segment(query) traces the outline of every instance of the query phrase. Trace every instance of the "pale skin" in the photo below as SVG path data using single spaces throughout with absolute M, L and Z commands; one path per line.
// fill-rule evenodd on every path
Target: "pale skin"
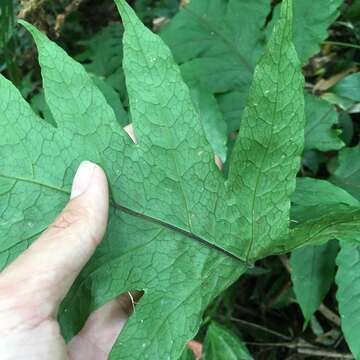
M 59 306 L 79 273 L 88 261 L 101 241 L 105 232 L 108 219 L 109 196 L 107 179 L 102 169 L 93 163 L 83 162 L 77 172 L 73 182 L 71 199 L 65 208 L 52 225 L 19 257 L 0 273 L 0 356 L 2 360 L 48 360 L 82 359 L 93 360 L 102 360 L 107 358 L 129 314 L 131 303 L 128 295 L 121 296 L 100 308 L 91 315 L 81 331 L 67 345 L 61 335 L 57 317 Z

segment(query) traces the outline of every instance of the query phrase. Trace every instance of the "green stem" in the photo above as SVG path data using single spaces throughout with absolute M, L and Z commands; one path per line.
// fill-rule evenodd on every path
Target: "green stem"
M 353 48 L 358 49 L 360 49 L 360 45 L 353 44 L 349 43 L 338 42 L 334 41 L 325 41 L 321 44 L 328 45 L 326 44 L 330 45 L 334 45 L 337 46 Z

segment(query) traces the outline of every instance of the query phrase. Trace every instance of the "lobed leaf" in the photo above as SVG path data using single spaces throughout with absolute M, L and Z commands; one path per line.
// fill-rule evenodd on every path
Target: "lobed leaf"
M 62 50 L 31 26 L 25 24 L 34 37 L 38 47 L 46 100 L 56 123 L 56 128 L 37 117 L 15 88 L 0 76 L 1 127 L 6 135 L 0 139 L 2 158 L 0 163 L 1 231 L 0 263 L 2 268 L 28 246 L 58 214 L 68 200 L 72 178 L 77 167 L 82 160 L 88 159 L 98 163 L 106 170 L 112 188 L 113 202 L 107 235 L 95 255 L 82 272 L 62 305 L 59 316 L 64 335 L 68 339 L 79 331 L 90 312 L 122 293 L 132 289 L 144 290 L 145 294 L 134 315 L 129 321 L 113 351 L 112 358 L 162 358 L 169 356 L 178 358 L 186 341 L 195 335 L 200 324 L 202 311 L 215 296 L 233 282 L 246 269 L 238 261 L 192 238 L 174 226 L 146 216 L 143 205 L 154 207 L 154 212 L 163 213 L 169 199 L 174 195 L 171 214 L 174 223 L 185 214 L 183 195 L 174 193 L 180 188 L 174 162 L 184 155 L 193 157 L 195 179 L 192 197 L 196 201 L 195 180 L 208 175 L 209 168 L 218 171 L 213 163 L 212 152 L 208 149 L 209 159 L 206 163 L 206 144 L 203 158 L 195 145 L 205 142 L 200 122 L 194 121 L 197 117 L 187 89 L 178 76 L 179 73 L 166 48 L 161 55 L 162 43 L 144 27 L 143 41 L 156 39 L 154 46 L 147 54 L 164 56 L 163 68 L 151 68 L 147 80 L 150 85 L 151 75 L 169 79 L 164 93 L 171 97 L 170 90 L 180 97 L 178 105 L 172 114 L 169 109 L 154 105 L 151 98 L 134 98 L 149 110 L 148 115 L 159 115 L 161 121 L 189 118 L 193 121 L 188 131 L 191 135 L 190 150 L 183 144 L 184 153 L 179 152 L 176 159 L 170 144 L 183 139 L 170 136 L 163 138 L 161 132 L 157 140 L 146 146 L 146 130 L 153 130 L 158 124 L 144 125 L 137 133 L 141 145 L 134 145 L 120 127 L 112 110 L 85 70 Z M 133 106 L 133 117 L 136 126 L 148 119 L 136 118 L 137 105 Z M 123 3 L 125 15 L 134 18 L 133 14 Z M 168 156 L 160 145 L 163 140 L 169 148 Z M 160 186 L 160 198 L 156 198 L 158 191 L 153 191 L 155 186 Z M 167 99 L 159 90 L 158 94 L 165 103 Z M 132 208 L 125 208 L 126 203 L 131 203 Z M 208 221 L 205 215 L 199 221 Z M 186 130 L 186 120 L 181 131 Z M 146 193 L 155 198 L 145 198 Z M 139 58 L 147 66 L 145 58 Z M 168 127 L 175 128 L 170 121 Z M 121 345 L 124 340 L 126 347 Z
M 100 164 L 108 175 L 112 194 L 109 227 L 104 240 L 73 286 L 61 307 L 59 316 L 65 338 L 69 339 L 80 330 L 90 312 L 122 293 L 131 290 L 141 290 L 145 293 L 134 315 L 130 318 L 112 351 L 111 359 L 179 358 L 186 342 L 195 335 L 200 325 L 202 312 L 211 300 L 240 276 L 247 269 L 244 260 L 255 260 L 262 251 L 269 252 L 274 238 L 287 232 L 291 192 L 294 188 L 302 145 L 303 117 L 302 78 L 294 47 L 291 42 L 291 0 L 285 0 L 282 16 L 262 60 L 257 67 L 242 129 L 236 145 L 228 182 L 214 164 L 212 149 L 206 138 L 198 111 L 169 50 L 159 38 L 142 25 L 125 1 L 116 0 L 125 27 L 124 42 L 124 67 L 133 125 L 139 143 L 135 145 L 119 125 L 113 110 L 84 68 L 32 26 L 22 23 L 33 35 L 38 48 L 46 102 L 55 122 L 54 126 L 37 117 L 12 84 L 0 76 L 0 96 L 1 126 L 5 135 L 0 140 L 1 159 L 0 164 L 0 267 L 4 267 L 36 238 L 58 214 L 68 200 L 72 178 L 80 162 L 86 159 Z M 254 133 L 254 126 L 262 130 Z

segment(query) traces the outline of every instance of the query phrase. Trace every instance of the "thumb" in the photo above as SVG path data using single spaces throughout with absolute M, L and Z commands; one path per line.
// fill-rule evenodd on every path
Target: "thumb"
M 90 162 L 83 162 L 78 169 L 73 182 L 71 200 L 56 220 L 43 234 L 37 241 L 5 270 L 2 275 L 17 286 L 22 282 L 28 293 L 39 298 L 36 301 L 42 302 L 45 298 L 54 308 L 50 311 L 56 311 L 59 304 L 65 296 L 78 274 L 92 255 L 104 235 L 108 218 L 108 187 L 106 177 L 101 168 Z

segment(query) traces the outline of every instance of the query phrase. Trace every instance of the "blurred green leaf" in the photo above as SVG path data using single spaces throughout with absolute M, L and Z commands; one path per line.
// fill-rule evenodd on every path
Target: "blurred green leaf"
M 305 94 L 305 107 L 307 123 L 305 130 L 305 150 L 316 149 L 321 151 L 338 150 L 345 146 L 344 142 L 340 138 L 341 131 L 333 127 L 339 125 L 339 116 L 334 107 L 327 102 L 306 92 Z
M 333 183 L 341 187 L 346 190 L 352 195 L 358 199 L 360 199 L 360 145 L 352 148 L 346 148 L 340 151 L 338 162 L 338 166 L 335 171 L 330 178 Z
M 179 359 L 180 360 L 195 360 L 195 357 L 193 353 L 189 348 L 185 348 L 184 352 L 183 353 Z
M 342 110 L 347 111 L 351 109 L 354 105 L 356 103 L 352 100 L 338 95 L 330 92 L 326 93 L 325 93 L 320 97 L 324 100 L 325 100 L 331 104 L 339 106 Z
M 262 29 L 266 18 L 270 11 L 270 0 L 255 0 L 243 2 L 236 0 L 225 1 L 219 0 L 211 0 L 209 1 L 192 1 L 177 14 L 161 33 L 162 38 L 170 47 L 178 63 L 182 65 L 183 77 L 190 83 L 195 82 L 207 87 L 213 93 L 225 92 L 234 88 L 246 88 L 246 94 L 249 88 L 256 63 L 264 49 L 265 41 L 265 35 Z
M 336 283 L 338 287 L 337 296 L 341 318 L 341 326 L 346 340 L 356 360 L 360 358 L 360 305 L 360 281 L 359 277 L 360 271 L 360 246 L 355 244 L 343 243 L 341 245 L 341 250 L 337 258 L 338 270 L 336 276 Z
M 349 99 L 356 102 L 360 102 L 360 72 L 348 76 L 346 77 L 335 85 L 331 90 L 333 93 L 343 98 Z
M 15 19 L 14 8 L 13 0 L 1 0 L 0 5 L 0 47 L 4 47 L 12 36 L 14 28 L 15 23 Z
M 294 0 L 294 42 L 301 62 L 304 63 L 311 57 L 320 51 L 320 45 L 328 36 L 328 27 L 340 16 L 340 7 L 344 1 L 340 0 Z M 272 25 L 278 16 L 279 6 L 277 6 L 272 22 L 269 27 L 269 31 L 272 27 Z
M 338 250 L 338 243 L 334 240 L 323 245 L 317 246 L 309 246 L 295 250 L 291 255 L 290 264 L 292 270 L 291 277 L 294 287 L 295 294 L 304 316 L 305 322 L 304 326 L 306 326 L 315 312 L 318 308 L 327 294 L 334 279 L 335 271 L 335 261 Z
M 126 126 L 129 122 L 128 114 L 125 110 L 120 98 L 119 94 L 103 79 L 97 76 L 93 75 L 92 77 L 93 81 L 98 88 L 104 96 L 107 102 L 113 110 L 117 120 L 122 127 Z
M 127 91 L 125 85 L 125 79 L 122 67 L 123 49 L 122 43 L 123 29 L 122 25 L 118 23 L 108 25 L 98 32 L 92 38 L 78 42 L 78 45 L 84 47 L 84 51 L 76 56 L 77 60 L 83 63 L 87 71 L 100 77 L 117 91 L 118 91 L 123 101 L 127 98 Z
M 208 329 L 204 344 L 204 353 L 203 360 L 253 360 L 253 358 L 248 351 L 245 345 L 241 339 L 228 329 L 221 325 L 214 322 L 210 324 Z
M 355 207 L 360 206 L 360 202 L 346 191 L 330 182 L 324 180 L 309 178 L 298 178 L 297 183 L 296 190 L 292 197 L 292 206 L 291 210 L 292 214 L 292 219 L 296 220 L 296 222 L 302 222 L 316 216 L 320 216 L 326 214 L 326 210 L 333 205 L 341 204 Z
M 145 23 L 149 23 L 155 18 L 163 17 L 170 18 L 175 15 L 179 8 L 180 4 L 180 0 L 136 0 L 134 7 L 137 14 Z
M 162 31 L 160 35 L 170 47 L 178 63 L 180 64 L 185 81 L 190 85 L 200 84 L 216 95 L 221 110 L 230 132 L 238 130 L 250 86 L 255 65 L 265 46 L 267 36 L 270 32 L 275 19 L 271 23 L 265 31 L 267 18 L 270 13 L 271 0 L 256 0 L 243 2 L 236 0 L 223 1 L 219 0 L 200 1 L 192 1 L 179 12 Z M 330 25 L 339 15 L 339 10 L 342 0 L 332 0 L 330 4 L 325 0 L 295 0 L 294 5 L 294 30 L 295 44 L 301 60 L 304 62 L 319 51 L 319 45 L 327 36 L 327 30 Z M 322 140 L 326 142 L 315 145 L 320 148 L 333 147 L 339 150 L 341 141 L 335 138 L 336 131 L 328 128 L 327 133 Z M 278 17 L 278 5 L 275 12 L 275 18 Z M 327 118 L 327 125 L 334 120 Z M 329 145 L 327 142 L 329 137 L 333 138 Z M 314 146 L 314 142 L 309 145 Z
M 201 87 L 196 87 L 191 89 L 191 94 L 200 114 L 200 118 L 207 138 L 214 151 L 214 153 L 218 155 L 223 163 L 225 163 L 227 155 L 227 126 L 224 120 L 223 115 L 220 110 L 217 102 L 213 94 Z

